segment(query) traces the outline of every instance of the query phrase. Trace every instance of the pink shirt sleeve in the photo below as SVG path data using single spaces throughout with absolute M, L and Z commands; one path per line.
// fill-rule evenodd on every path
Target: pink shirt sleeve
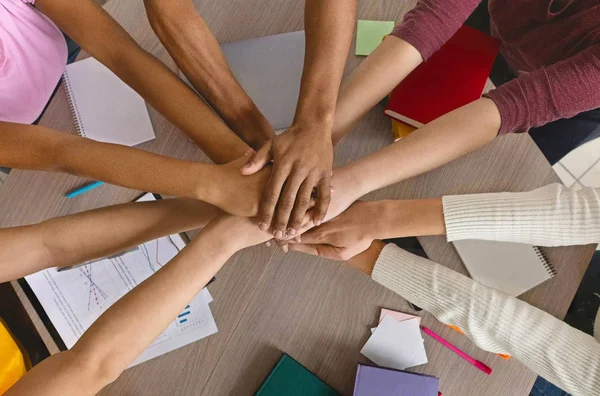
M 537 127 L 562 118 L 570 118 L 584 111 L 600 108 L 600 45 L 595 45 L 584 50 L 570 58 L 539 69 L 515 79 L 484 95 L 493 100 L 499 109 L 502 121 L 502 125 L 499 133 L 504 134 L 514 132 L 525 132 L 532 127 Z
M 414 9 L 405 14 L 403 22 L 396 26 L 391 34 L 405 40 L 419 51 L 424 60 L 426 60 L 454 35 L 482 0 L 420 0 Z

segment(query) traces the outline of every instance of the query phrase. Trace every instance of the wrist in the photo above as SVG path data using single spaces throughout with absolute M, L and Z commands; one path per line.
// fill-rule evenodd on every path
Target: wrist
M 375 240 L 368 249 L 361 253 L 355 256 L 348 260 L 348 264 L 357 269 L 371 276 L 377 261 L 381 252 L 385 246 L 383 242 L 379 240 Z
M 256 150 L 263 146 L 267 141 L 275 137 L 275 133 L 270 123 L 251 100 L 245 95 L 239 95 L 232 101 L 237 102 L 228 106 L 220 106 L 224 109 L 222 117 L 228 124 L 246 143 Z
M 189 180 L 194 180 L 192 197 L 196 199 L 210 204 L 215 206 L 220 207 L 219 203 L 223 202 L 221 195 L 223 190 L 222 186 L 226 179 L 224 174 L 223 165 L 208 164 L 202 163 L 194 163 L 190 171 L 190 176 Z
M 335 119 L 335 108 L 330 109 L 325 107 L 317 106 L 305 109 L 299 107 L 295 115 L 293 125 L 305 131 L 312 131 L 330 139 L 331 137 Z
M 376 237 L 380 239 L 396 238 L 414 236 L 442 235 L 445 234 L 445 227 L 443 214 L 442 199 L 436 199 L 396 200 L 385 200 L 381 201 L 377 211 L 380 221 Z
M 336 193 L 342 193 L 349 196 L 348 202 L 353 202 L 359 199 L 371 191 L 366 191 L 366 183 L 362 180 L 358 171 L 353 168 L 352 163 L 345 166 L 333 169 L 333 175 L 331 183 L 333 188 L 336 190 Z

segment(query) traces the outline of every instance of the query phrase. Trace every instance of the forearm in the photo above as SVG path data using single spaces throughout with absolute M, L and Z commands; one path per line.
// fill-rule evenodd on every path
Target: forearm
M 0 269 L 0 282 L 19 278 L 46 268 L 78 264 L 84 261 L 117 253 L 150 240 L 169 235 L 203 227 L 221 212 L 215 207 L 193 199 L 177 198 L 147 202 L 131 203 L 111 206 L 67 216 L 55 218 L 33 225 L 0 230 L 0 263 L 4 263 Z
M 39 370 L 34 369 L 15 385 L 24 394 L 95 394 L 103 387 L 117 378 L 137 356 L 147 348 L 182 309 L 207 283 L 235 251 L 230 244 L 208 225 L 185 249 L 166 265 L 119 300 L 97 319 L 67 354 L 65 361 L 48 364 Z M 62 370 L 55 370 L 58 363 L 63 365 Z M 152 315 L 141 315 L 140 312 L 152 312 Z
M 356 0 L 341 0 L 306 0 L 305 12 L 306 50 L 299 99 L 294 123 L 315 123 L 324 126 L 329 131 L 333 124 L 338 93 L 341 80 L 352 37 L 356 11 Z
M 211 110 L 200 98 L 160 61 L 145 51 L 101 8 L 89 0 L 74 2 L 67 0 L 37 0 L 36 6 L 89 53 L 104 64 L 168 119 L 192 138 L 199 147 L 214 161 L 218 163 L 228 162 L 243 155 L 247 147 Z
M 155 274 L 122 298 L 116 303 L 91 326 L 72 349 L 83 358 L 95 360 L 99 367 L 108 366 L 107 371 L 114 373 L 110 377 L 116 377 L 160 334 L 177 315 L 210 280 L 235 251 L 230 243 L 225 242 L 226 237 L 217 235 L 209 225 L 177 256 Z M 139 312 L 152 312 L 151 317 L 139 314 Z M 140 332 L 141 327 L 144 331 Z
M 407 137 L 379 151 L 345 166 L 345 172 L 349 173 L 356 182 L 357 195 L 361 196 L 370 192 L 418 175 L 439 167 L 481 147 L 490 142 L 496 137 L 500 126 L 500 115 L 494 102 L 488 99 L 482 98 L 449 113 L 435 120 L 414 132 Z M 382 173 L 382 169 L 392 170 Z
M 274 137 L 274 131 L 267 120 L 241 87 L 231 72 L 216 40 L 206 23 L 196 10 L 191 0 L 144 0 L 148 18 L 153 29 L 178 66 L 201 95 L 231 128 L 247 143 L 257 150 L 265 141 Z
M 375 229 L 371 230 L 370 236 L 374 239 L 387 239 L 414 236 L 443 235 L 445 231 L 444 217 L 442 205 L 442 199 L 436 198 L 432 199 L 404 200 L 386 200 L 369 202 L 365 204 L 372 206 L 371 212 L 377 220 L 373 222 Z
M 347 83 L 341 88 L 336 109 L 332 138 L 335 145 L 353 126 L 359 120 L 374 106 L 386 96 L 411 72 L 421 63 L 423 59 L 418 51 L 411 45 L 405 41 L 395 36 L 389 36 L 358 66 Z
M 482 349 L 496 353 L 510 354 L 536 373 L 568 392 L 577 395 L 596 394 L 600 386 L 600 344 L 592 337 L 575 329 L 546 313 L 522 301 L 480 284 L 445 267 L 409 253 L 389 244 L 384 249 L 378 259 L 373 272 L 374 280 L 429 312 L 442 322 L 459 327 Z
M 181 196 L 199 199 L 213 203 L 214 183 L 216 165 L 181 160 L 155 154 L 139 149 L 113 144 L 102 143 L 52 130 L 44 127 L 7 123 L 0 123 L 0 165 L 12 168 L 34 170 L 57 171 L 65 172 L 88 178 L 143 191 L 149 191 L 174 196 Z

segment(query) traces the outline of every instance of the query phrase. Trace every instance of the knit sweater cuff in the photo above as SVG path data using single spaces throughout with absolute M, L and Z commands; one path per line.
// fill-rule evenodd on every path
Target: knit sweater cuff
M 559 184 L 553 184 L 528 192 L 476 194 L 443 197 L 443 208 L 448 242 L 466 239 L 490 240 L 523 243 L 541 246 L 562 246 L 595 243 L 600 239 L 600 227 L 596 224 L 600 214 L 600 200 L 597 191 L 591 188 L 573 191 Z

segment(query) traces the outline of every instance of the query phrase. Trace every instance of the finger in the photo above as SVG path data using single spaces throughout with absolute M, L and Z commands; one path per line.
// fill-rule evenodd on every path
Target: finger
M 325 244 L 315 244 L 312 246 L 314 246 L 318 253 L 320 257 L 322 257 L 328 259 L 338 260 L 342 260 L 341 255 L 342 248 L 340 248 L 333 246 Z
M 259 228 L 262 230 L 267 230 L 271 225 L 276 206 L 282 191 L 283 185 L 289 174 L 289 169 L 278 167 L 276 163 L 273 171 L 270 176 L 262 196 L 258 218 Z
M 301 235 L 316 226 L 312 220 L 313 214 L 314 209 L 310 209 L 304 217 L 301 227 L 297 229 L 297 233 L 296 237 Z M 295 237 L 289 235 L 283 239 L 287 242 L 288 242 Z
M 319 255 L 317 250 L 316 249 L 313 245 L 306 244 L 300 243 L 302 244 L 290 244 L 289 247 L 290 250 L 300 252 L 317 256 Z
M 289 224 L 288 235 L 292 236 L 296 236 L 302 224 L 302 221 L 307 211 L 311 206 L 312 199 L 311 198 L 313 188 L 315 184 L 314 180 L 307 178 L 301 185 L 296 198 L 295 204 L 290 217 Z
M 320 227 L 315 228 L 312 229 L 302 235 L 302 243 L 309 244 L 327 244 L 328 242 L 325 237 L 325 229 L 321 228 L 328 224 L 326 223 Z
M 318 198 L 315 212 L 313 220 L 316 225 L 320 225 L 324 221 L 331 199 L 331 194 L 330 175 L 320 180 L 318 187 Z
M 276 213 L 273 228 L 275 232 L 276 239 L 282 239 L 287 232 L 288 220 L 296 202 L 298 192 L 300 187 L 303 183 L 305 177 L 304 173 L 300 173 L 296 170 L 292 170 L 290 177 L 286 182 L 282 193 L 278 201 Z M 310 202 L 310 196 L 307 201 Z
M 250 157 L 246 163 L 241 169 L 241 173 L 244 175 L 250 175 L 256 173 L 269 163 L 271 159 L 271 153 L 272 141 L 270 141 L 264 145 L 255 153 Z

